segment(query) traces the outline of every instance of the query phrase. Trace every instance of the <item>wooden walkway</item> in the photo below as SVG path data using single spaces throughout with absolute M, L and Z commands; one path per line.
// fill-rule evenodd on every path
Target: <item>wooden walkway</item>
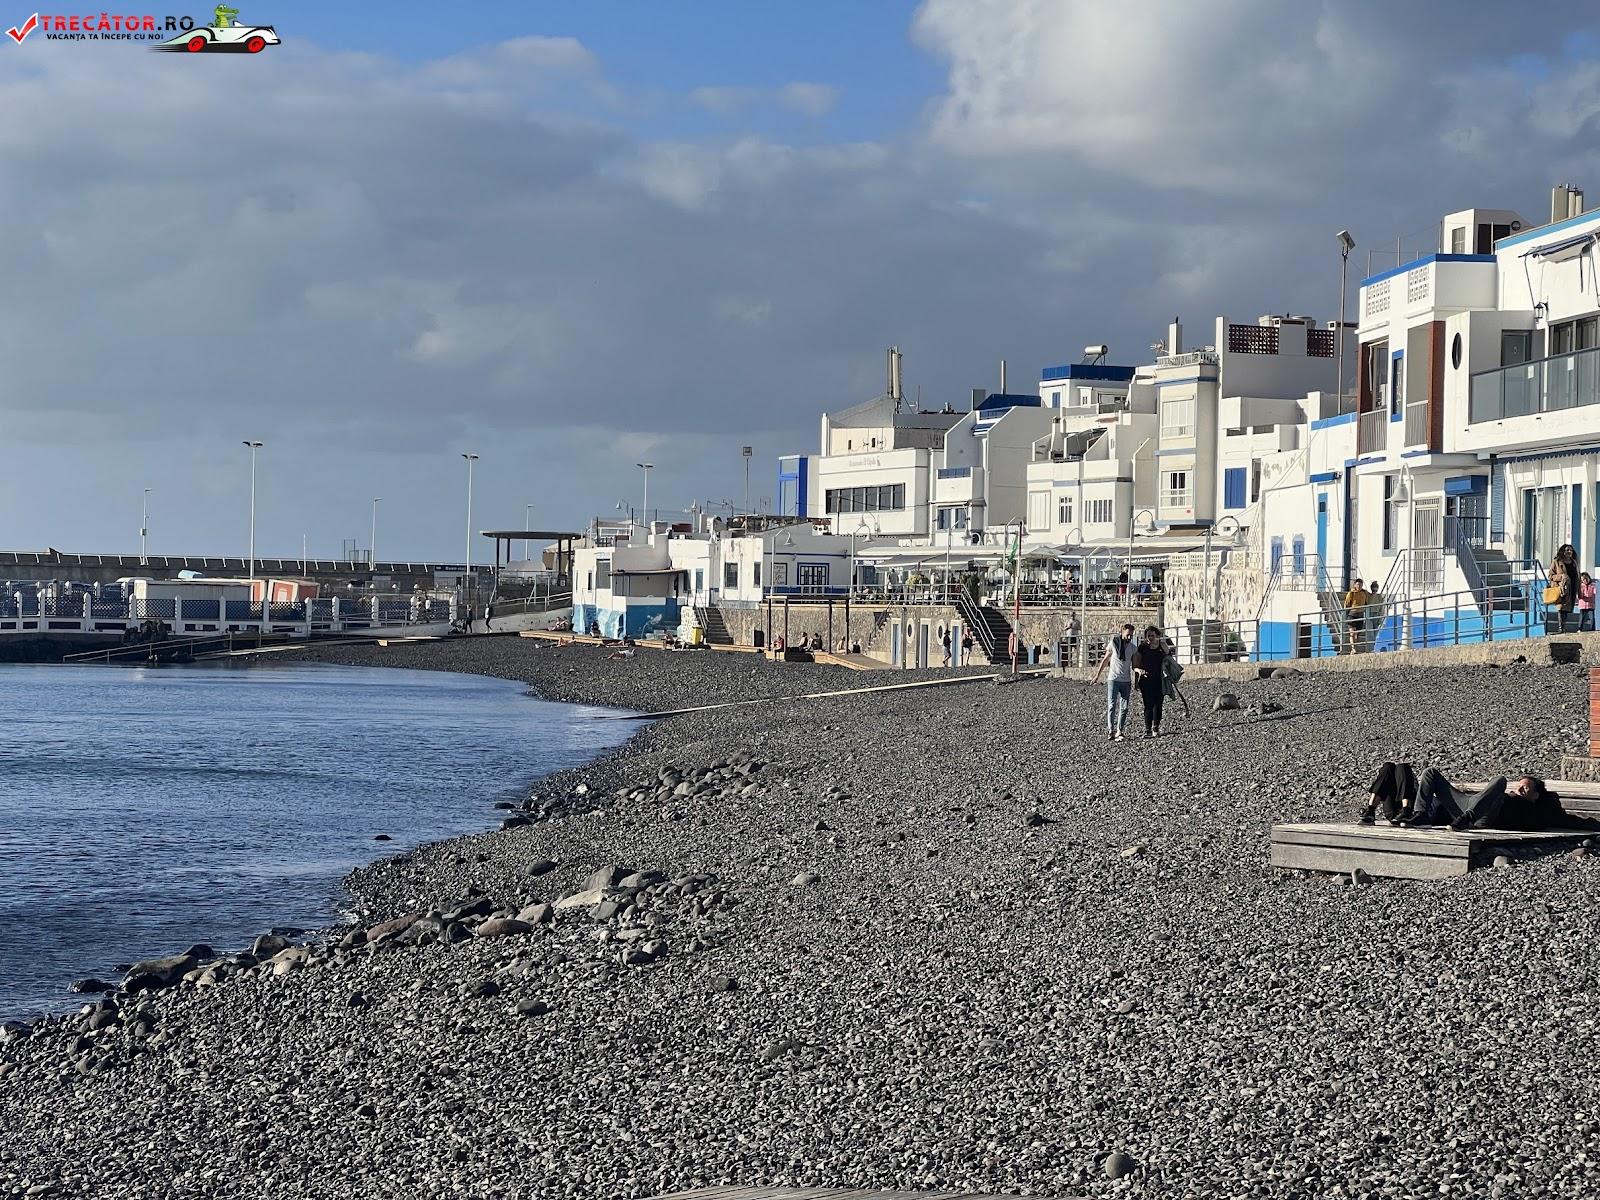
M 1018 1200 L 1018 1198 L 988 1194 L 978 1195 L 967 1193 L 943 1192 L 872 1191 L 868 1190 L 754 1187 L 717 1187 L 656 1197 L 652 1200 Z

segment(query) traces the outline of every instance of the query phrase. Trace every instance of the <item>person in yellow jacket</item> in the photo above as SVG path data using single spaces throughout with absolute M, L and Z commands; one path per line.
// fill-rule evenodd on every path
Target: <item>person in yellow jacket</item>
M 1360 652 L 1365 631 L 1366 611 L 1372 595 L 1364 588 L 1362 579 L 1355 579 L 1344 599 L 1348 653 L 1355 654 Z

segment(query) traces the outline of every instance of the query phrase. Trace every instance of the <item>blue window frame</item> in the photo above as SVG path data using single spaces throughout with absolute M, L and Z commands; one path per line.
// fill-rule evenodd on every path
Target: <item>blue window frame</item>
M 1292 542 L 1292 559 L 1294 574 L 1303 575 L 1305 571 L 1305 540 L 1303 535 L 1296 534 Z
M 1271 566 L 1272 571 L 1276 572 L 1284 553 L 1284 540 L 1282 536 L 1273 536 L 1270 544 Z
M 1390 395 L 1390 421 L 1398 421 L 1402 419 L 1405 405 L 1404 394 L 1404 350 L 1393 351 L 1391 360 Z
M 1224 475 L 1224 507 L 1228 509 L 1243 509 L 1246 503 L 1247 468 L 1226 468 Z

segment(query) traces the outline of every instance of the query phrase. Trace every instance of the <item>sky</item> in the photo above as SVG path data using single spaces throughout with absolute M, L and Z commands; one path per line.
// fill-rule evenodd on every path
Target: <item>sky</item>
M 283 42 L 257 55 L 160 55 L 130 43 L 0 39 L 0 549 L 137 552 L 141 497 L 149 487 L 151 553 L 242 554 L 249 534 L 249 440 L 259 440 L 257 548 L 264 555 L 335 557 L 347 538 L 366 548 L 377 496 L 379 557 L 460 560 L 468 534 L 465 451 L 477 454 L 471 527 L 553 528 L 574 529 L 644 500 L 641 462 L 651 462 L 651 508 L 745 499 L 741 445 L 753 445 L 750 503 L 773 494 L 777 455 L 816 450 L 819 415 L 882 392 L 885 347 L 900 346 L 908 397 L 960 405 L 1008 364 L 1012 391 L 1036 388 L 1039 370 L 1105 341 L 1115 362 L 1137 365 L 1176 315 L 1200 344 L 1216 317 L 1337 313 L 1339 228 L 1355 233 L 1354 275 L 1435 249 L 1438 219 L 1459 207 L 1508 207 L 1541 224 L 1552 183 L 1600 184 L 1600 16 L 1517 22 L 1487 4 L 1428 5 L 1067 0 L 485 2 L 464 6 L 235 1 L 242 22 L 274 24 Z

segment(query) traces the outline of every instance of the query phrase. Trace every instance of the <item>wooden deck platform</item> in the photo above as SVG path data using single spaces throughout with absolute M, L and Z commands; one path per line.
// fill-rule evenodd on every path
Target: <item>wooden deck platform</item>
M 755 1187 L 717 1187 L 656 1197 L 652 1200 L 1020 1200 L 1015 1196 L 945 1192 L 872 1191 L 868 1190 Z
M 1381 825 L 1365 826 L 1352 823 L 1288 823 L 1272 827 L 1271 863 L 1274 867 L 1346 874 L 1359 868 L 1374 877 L 1431 880 L 1455 877 L 1492 864 L 1497 854 L 1526 855 L 1559 851 L 1577 845 L 1592 834 L 1581 831 L 1520 832 L 1488 830 L 1459 833 L 1443 827 L 1406 828 Z

